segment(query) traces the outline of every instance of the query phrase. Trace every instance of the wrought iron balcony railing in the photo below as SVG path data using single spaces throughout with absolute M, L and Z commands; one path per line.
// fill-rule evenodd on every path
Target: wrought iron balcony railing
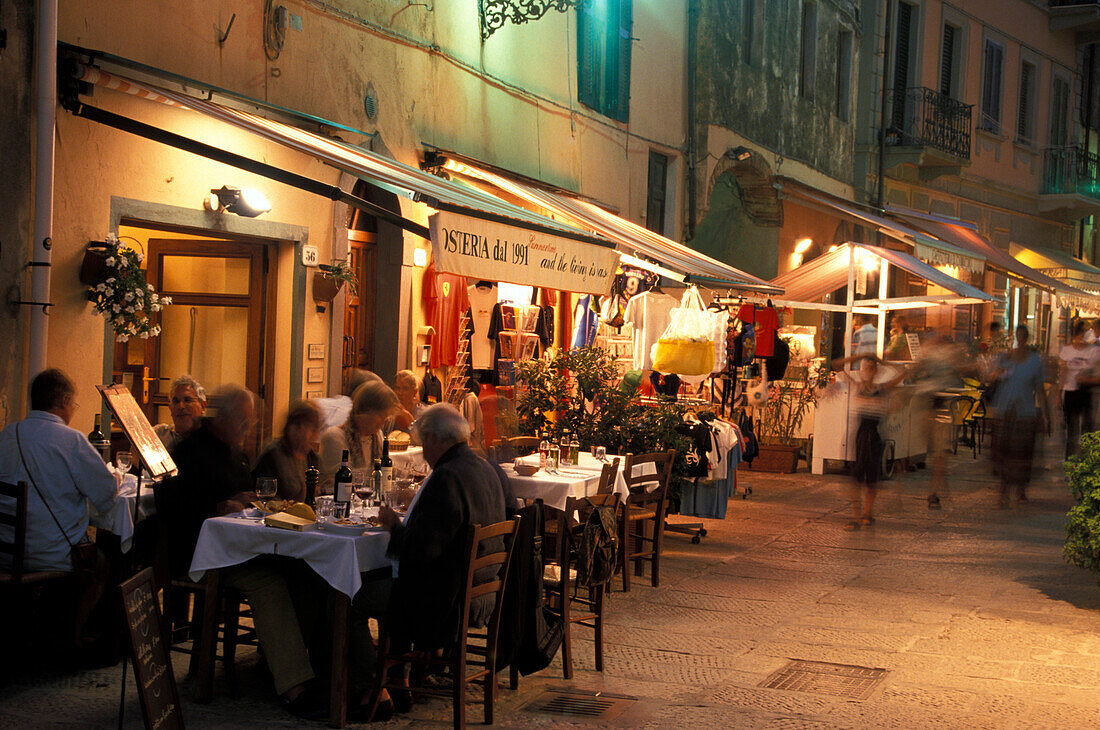
M 926 87 L 915 87 L 903 90 L 897 89 L 890 97 L 891 107 L 888 111 L 887 144 L 899 146 L 921 146 L 930 147 L 962 159 L 970 160 L 973 110 L 973 105 L 964 103 Z
M 1048 148 L 1043 151 L 1044 171 L 1042 194 L 1079 194 L 1100 200 L 1100 156 L 1076 145 Z

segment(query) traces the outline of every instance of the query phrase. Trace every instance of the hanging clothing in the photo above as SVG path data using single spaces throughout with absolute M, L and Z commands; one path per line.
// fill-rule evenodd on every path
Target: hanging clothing
M 765 358 L 765 369 L 768 381 L 774 381 L 783 379 L 790 359 L 790 349 L 788 344 L 780 338 L 776 332 L 773 332 L 773 353 Z
M 598 324 L 598 313 L 594 308 L 593 296 L 588 294 L 579 299 L 574 312 L 574 328 L 571 343 L 571 349 L 577 349 L 590 346 L 594 343 Z
M 552 345 L 554 341 L 554 309 L 550 306 L 543 306 L 539 308 L 538 319 L 536 330 L 543 348 L 546 348 Z
M 648 291 L 630 298 L 624 313 L 624 321 L 633 325 L 633 369 L 652 370 L 651 350 L 668 326 L 671 310 L 679 305 L 678 299 L 662 292 Z
M 492 334 L 490 326 L 497 306 L 497 289 L 495 285 L 485 286 L 480 282 L 467 288 L 467 294 L 470 304 L 470 315 L 473 328 L 470 340 L 470 361 L 473 369 L 482 370 L 491 369 L 496 352 L 496 337 Z
M 422 289 L 422 301 L 425 305 L 428 323 L 435 331 L 435 338 L 430 357 L 430 367 L 434 369 L 443 366 L 451 366 L 455 364 L 461 335 L 460 328 L 460 321 L 463 314 L 470 306 L 467 295 L 465 277 L 438 273 L 433 262 L 425 270 Z
M 745 325 L 752 325 L 756 341 L 755 357 L 767 357 L 773 354 L 774 340 L 774 335 L 778 327 L 778 315 L 773 307 L 769 306 L 757 308 L 753 303 L 745 303 L 738 309 L 737 316 Z
M 442 398 L 442 385 L 440 380 L 429 370 L 424 376 L 421 381 L 419 393 L 420 401 L 429 405 L 440 402 Z

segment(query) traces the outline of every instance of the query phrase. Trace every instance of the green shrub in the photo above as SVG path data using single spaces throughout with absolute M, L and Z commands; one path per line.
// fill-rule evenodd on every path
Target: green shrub
M 1100 431 L 1082 435 L 1079 454 L 1067 460 L 1064 466 L 1069 488 L 1077 503 L 1068 514 L 1067 537 L 1063 550 L 1064 558 L 1072 564 L 1100 575 Z

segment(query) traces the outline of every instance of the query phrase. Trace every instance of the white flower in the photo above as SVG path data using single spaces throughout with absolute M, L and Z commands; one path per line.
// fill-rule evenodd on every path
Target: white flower
M 120 342 L 124 343 L 128 341 L 129 337 L 128 335 L 124 334 L 118 334 L 116 338 L 118 342 Z
M 128 306 L 124 308 L 126 312 L 132 314 L 135 310 L 133 306 Z
M 113 312 L 117 314 L 120 310 L 120 305 L 116 303 L 112 305 L 112 308 Z
M 151 334 L 154 336 L 160 335 L 161 329 L 159 325 L 152 327 Z
M 111 284 L 115 283 L 116 279 L 115 277 L 108 277 L 106 280 L 106 284 Z
M 105 261 L 106 265 L 111 267 L 115 266 L 116 262 L 116 258 L 114 256 L 110 256 Z
M 143 262 L 144 260 L 144 255 L 138 252 L 135 256 L 136 260 L 139 264 Z
M 154 292 L 154 288 L 151 284 L 147 284 L 147 287 L 146 287 L 149 292 Z
M 161 310 L 161 306 L 158 304 L 154 303 L 150 305 L 150 308 L 152 312 L 158 312 Z
M 124 296 L 124 300 L 128 302 L 133 300 L 134 296 L 133 292 L 127 292 Z
M 104 283 L 99 283 L 95 288 L 97 292 L 102 292 L 104 291 L 106 287 Z
M 163 305 L 168 305 L 172 303 L 172 301 L 171 297 L 161 297 L 160 300 L 160 304 Z
M 108 286 L 104 290 L 104 294 L 109 297 L 113 295 L 115 291 L 113 287 Z
M 144 340 L 149 338 L 149 333 L 147 332 L 143 332 L 140 334 L 140 338 Z

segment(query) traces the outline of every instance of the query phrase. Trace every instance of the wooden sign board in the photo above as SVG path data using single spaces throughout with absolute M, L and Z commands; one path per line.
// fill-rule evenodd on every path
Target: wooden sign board
M 905 336 L 909 349 L 910 359 L 915 360 L 920 359 L 921 353 L 921 344 L 917 333 L 906 333 Z
M 97 386 L 108 406 L 121 426 L 141 461 L 154 479 L 175 475 L 177 471 L 176 465 L 133 396 L 132 392 L 123 384 L 107 386 Z
M 155 596 L 152 568 L 146 568 L 120 586 L 124 616 L 130 639 L 132 661 L 146 728 L 153 730 L 167 730 L 184 727 L 182 712 L 168 645 L 163 639 L 160 615 Z

